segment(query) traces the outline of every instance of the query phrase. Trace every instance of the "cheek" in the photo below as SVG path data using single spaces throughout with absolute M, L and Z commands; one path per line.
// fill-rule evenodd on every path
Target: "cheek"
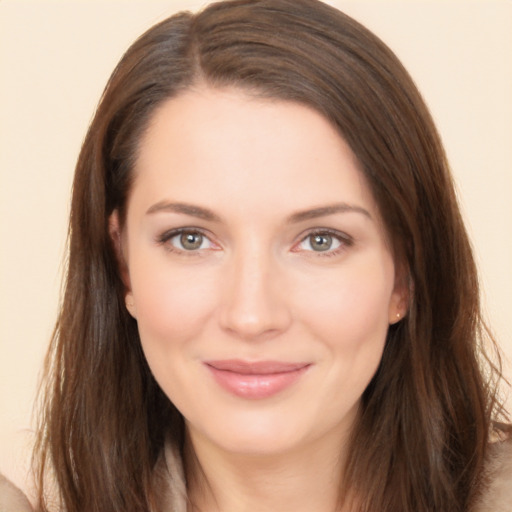
M 160 348 L 165 349 L 198 335 L 205 324 L 214 307 L 215 300 L 214 293 L 215 287 L 214 276 L 198 271 L 190 272 L 179 269 L 173 269 L 166 261 L 162 264 L 140 265 L 136 259 L 130 266 L 130 274 L 132 290 L 136 307 L 137 320 L 142 343 L 145 349 L 152 345 L 164 345 Z
M 342 366 L 346 375 L 369 368 L 372 372 L 380 361 L 388 329 L 388 312 L 394 285 L 394 272 L 392 260 L 379 259 L 364 264 L 352 265 L 317 280 L 309 289 L 309 293 L 301 295 L 301 315 L 310 331 L 324 342 L 335 365 Z

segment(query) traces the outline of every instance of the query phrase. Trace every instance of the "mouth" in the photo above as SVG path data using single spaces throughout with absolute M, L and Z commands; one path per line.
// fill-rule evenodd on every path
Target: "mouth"
M 215 380 L 223 389 L 236 396 L 247 399 L 262 399 L 270 397 L 279 393 L 290 387 L 298 381 L 311 365 L 310 363 L 294 363 L 275 361 L 261 361 L 251 362 L 240 360 L 219 360 L 217 361 L 205 361 L 205 365 Z

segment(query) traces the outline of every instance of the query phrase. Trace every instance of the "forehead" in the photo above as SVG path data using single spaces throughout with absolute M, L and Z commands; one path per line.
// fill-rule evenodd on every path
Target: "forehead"
M 252 206 L 274 211 L 315 206 L 315 203 L 356 202 L 369 209 L 377 211 L 372 195 L 353 153 L 335 128 L 319 112 L 298 103 L 251 96 L 237 89 L 213 89 L 204 87 L 190 90 L 163 103 L 154 114 L 140 143 L 135 169 L 134 196 L 138 189 L 153 200 L 169 198 L 192 202 L 198 201 L 213 209 L 226 207 L 225 201 L 229 200 L 233 209 Z

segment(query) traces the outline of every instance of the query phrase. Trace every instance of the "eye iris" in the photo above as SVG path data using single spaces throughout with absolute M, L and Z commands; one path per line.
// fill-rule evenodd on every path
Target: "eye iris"
M 313 250 L 318 251 L 326 251 L 330 249 L 332 245 L 333 239 L 332 241 L 332 236 L 328 235 L 317 235 L 319 234 L 310 236 L 310 243 Z
M 183 233 L 180 237 L 180 242 L 183 248 L 187 250 L 194 250 L 200 248 L 203 240 L 203 236 L 199 233 Z

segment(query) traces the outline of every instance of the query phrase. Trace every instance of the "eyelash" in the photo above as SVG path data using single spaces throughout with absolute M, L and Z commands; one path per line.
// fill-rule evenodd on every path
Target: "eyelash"
M 304 251 L 304 252 L 313 254 L 317 257 L 331 257 L 336 256 L 354 244 L 353 238 L 346 234 L 335 230 L 322 228 L 313 230 L 304 235 L 293 247 L 291 252 L 301 252 L 296 247 L 303 243 L 309 238 L 317 236 L 329 236 L 338 241 L 341 245 L 334 249 L 328 249 L 324 251 Z M 156 242 L 160 245 L 164 246 L 167 251 L 182 254 L 188 256 L 197 256 L 201 255 L 201 250 L 193 250 L 179 249 L 168 242 L 178 236 L 185 234 L 200 235 L 207 239 L 212 245 L 213 243 L 207 233 L 203 229 L 190 227 L 191 228 L 180 228 L 164 232 L 156 238 Z

